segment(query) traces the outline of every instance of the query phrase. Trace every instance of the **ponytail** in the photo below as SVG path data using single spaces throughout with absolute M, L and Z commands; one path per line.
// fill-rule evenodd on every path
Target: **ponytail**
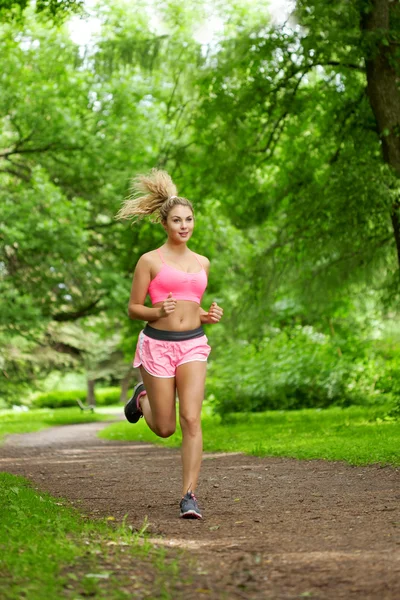
M 123 205 L 115 217 L 119 220 L 126 219 L 139 220 L 145 216 L 156 213 L 156 220 L 166 221 L 168 214 L 172 207 L 179 204 L 189 207 L 193 213 L 193 208 L 191 204 L 187 199 L 177 196 L 177 189 L 170 176 L 166 171 L 156 169 L 152 169 L 148 175 L 140 175 L 133 179 L 129 196 L 123 203 Z

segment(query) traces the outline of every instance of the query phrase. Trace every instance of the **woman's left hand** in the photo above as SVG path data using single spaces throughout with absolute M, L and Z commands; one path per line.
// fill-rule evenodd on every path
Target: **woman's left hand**
M 215 323 L 219 322 L 223 315 L 223 309 L 215 302 L 213 302 L 210 307 L 209 311 L 205 316 L 204 314 L 205 320 L 202 322 L 209 323 Z

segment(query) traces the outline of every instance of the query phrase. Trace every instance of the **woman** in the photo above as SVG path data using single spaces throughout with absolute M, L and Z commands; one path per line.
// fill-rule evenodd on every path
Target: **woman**
M 206 288 L 209 268 L 208 259 L 191 251 L 187 246 L 194 230 L 194 213 L 192 205 L 187 199 L 177 195 L 177 189 L 169 175 L 164 171 L 153 169 L 148 176 L 139 176 L 134 182 L 134 196 L 125 202 L 117 218 L 140 218 L 146 215 L 156 214 L 167 235 L 167 240 L 161 247 L 142 255 L 137 264 L 134 274 L 128 312 L 130 318 L 147 321 L 144 330 L 140 333 L 133 367 L 140 367 L 143 382 L 136 386 L 132 397 L 125 407 L 125 417 L 134 424 L 143 416 L 150 429 L 160 437 L 170 437 L 176 430 L 175 396 L 177 391 L 179 399 L 179 415 L 182 432 L 182 448 L 183 486 L 180 504 L 180 516 L 184 518 L 203 518 L 194 493 L 197 484 L 202 458 L 201 410 L 203 401 L 206 372 L 206 363 L 210 350 L 201 324 L 218 323 L 224 311 L 214 302 L 208 311 L 203 310 L 200 305 L 202 296 Z M 151 308 L 144 305 L 148 293 L 152 303 Z

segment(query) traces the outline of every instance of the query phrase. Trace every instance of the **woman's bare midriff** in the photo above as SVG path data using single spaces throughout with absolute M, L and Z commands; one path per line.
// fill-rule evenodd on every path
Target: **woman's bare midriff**
M 186 331 L 198 328 L 201 324 L 200 315 L 200 306 L 196 302 L 188 301 L 177 301 L 174 312 L 167 316 L 150 322 L 150 326 L 157 329 L 171 331 Z M 153 307 L 162 307 L 162 301 L 153 305 Z

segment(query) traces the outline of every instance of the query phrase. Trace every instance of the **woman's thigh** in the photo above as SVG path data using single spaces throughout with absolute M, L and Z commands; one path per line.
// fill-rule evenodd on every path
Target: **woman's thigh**
M 179 411 L 181 417 L 189 421 L 200 420 L 202 404 L 204 397 L 204 391 L 207 365 L 206 361 L 192 361 L 178 366 L 176 372 L 176 383 L 179 399 Z
M 142 367 L 140 367 L 142 377 L 151 409 L 153 419 L 156 426 L 160 424 L 173 423 L 175 424 L 176 420 L 175 395 L 176 391 L 175 378 L 161 378 L 151 375 Z

